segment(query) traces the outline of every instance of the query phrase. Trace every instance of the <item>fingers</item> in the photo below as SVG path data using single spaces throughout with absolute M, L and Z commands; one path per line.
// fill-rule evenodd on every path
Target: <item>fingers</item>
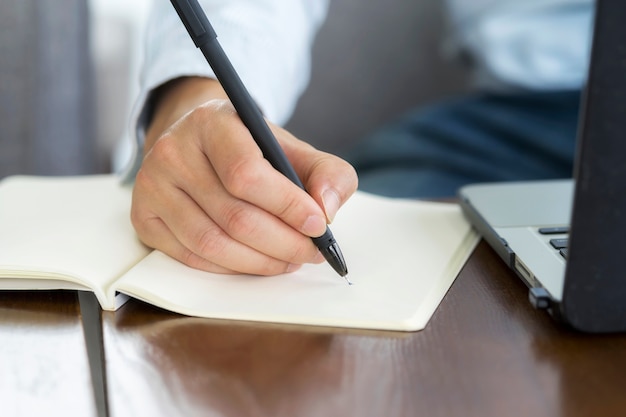
M 196 254 L 180 243 L 162 220 L 158 217 L 154 217 L 145 221 L 145 228 L 142 232 L 142 241 L 147 245 L 151 247 L 159 246 L 161 251 L 168 254 L 175 259 L 194 268 L 217 273 L 232 274 L 236 271 L 222 267 Z
M 227 191 L 200 146 L 205 138 L 197 139 L 196 131 L 202 132 L 204 128 L 198 128 L 198 121 L 193 120 L 175 125 L 158 140 L 147 155 L 136 178 L 133 195 L 132 220 L 140 238 L 148 245 L 159 249 L 179 260 L 194 267 L 215 272 L 226 272 L 231 271 L 267 275 L 290 271 L 307 262 L 321 262 L 321 257 L 309 238 L 290 227 L 274 215 L 250 203 L 233 196 Z M 213 130 L 215 137 L 227 146 L 221 146 L 213 157 L 219 159 L 224 155 L 235 153 L 228 144 L 228 134 L 216 123 Z M 245 153 L 254 154 L 247 149 L 242 157 L 246 158 Z M 258 159 L 263 157 L 253 155 L 253 159 Z
M 275 170 L 263 156 L 244 125 L 238 121 L 238 116 L 233 112 L 231 121 L 228 125 L 230 129 L 227 142 L 203 142 L 204 151 L 228 193 L 241 200 L 245 201 L 274 215 L 292 228 L 307 236 L 314 237 L 322 235 L 326 228 L 326 220 L 325 215 L 319 204 L 304 191 L 294 184 L 286 177 Z
M 281 129 L 273 128 L 312 197 L 270 166 L 229 103 L 225 101 L 211 101 L 187 114 L 160 136 L 146 155 L 135 182 L 131 218 L 141 241 L 195 268 L 222 273 L 240 272 L 253 274 L 270 275 L 291 271 L 308 262 L 323 262 L 322 256 L 309 238 L 323 234 L 327 223 L 356 188 L 356 175 L 348 164 L 336 157 L 315 150 Z
M 189 196 L 179 189 L 172 188 L 168 190 L 163 190 L 158 194 L 163 201 L 154 201 L 151 205 L 161 208 L 158 216 L 143 215 L 135 212 L 143 220 L 135 223 L 143 241 L 149 246 L 156 247 L 178 260 L 194 268 L 220 273 L 245 273 L 265 275 L 272 275 L 295 270 L 301 262 L 292 264 L 288 262 L 278 260 L 254 249 L 232 238 L 210 219 Z M 135 192 L 133 198 L 142 199 L 142 192 Z M 175 206 L 168 203 L 176 200 Z
M 225 188 L 215 170 L 201 153 L 195 152 L 188 157 L 188 166 L 198 167 L 192 171 L 187 168 L 180 168 L 174 175 L 178 176 L 177 185 L 185 194 L 181 196 L 171 195 L 168 200 L 177 199 L 179 205 L 188 200 L 189 208 L 184 212 L 195 213 L 195 207 L 190 207 L 193 202 L 202 211 L 198 213 L 198 219 L 189 223 L 181 221 L 182 217 L 178 211 L 164 211 L 163 216 L 169 220 L 175 230 L 187 230 L 202 229 L 198 223 L 203 216 L 211 220 L 211 227 L 218 227 L 221 233 L 208 236 L 218 243 L 222 237 L 228 237 L 266 255 L 286 262 L 299 264 L 316 261 L 318 253 L 311 240 L 291 227 L 279 218 L 254 204 L 234 196 Z M 217 250 L 207 250 L 207 243 L 200 244 L 197 239 L 178 238 L 184 240 L 188 246 L 197 248 L 202 254 L 215 254 Z M 240 255 L 245 255 L 243 248 L 229 247 L 228 251 L 236 251 Z M 250 262 L 267 262 L 267 260 L 251 258 Z M 231 262 L 237 262 L 236 256 Z

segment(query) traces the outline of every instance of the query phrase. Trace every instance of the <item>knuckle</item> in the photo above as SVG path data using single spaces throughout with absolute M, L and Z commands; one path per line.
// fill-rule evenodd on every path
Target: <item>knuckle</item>
M 202 229 L 191 237 L 191 244 L 192 252 L 199 254 L 203 258 L 210 260 L 219 258 L 224 251 L 226 246 L 226 240 L 223 232 L 218 228 L 212 227 Z
M 259 188 L 259 182 L 261 181 L 262 169 L 257 161 L 244 160 L 242 159 L 229 166 L 225 171 L 222 181 L 227 191 L 233 196 L 244 199 L 251 191 Z
M 269 276 L 281 274 L 285 273 L 287 266 L 287 262 L 274 258 L 268 257 L 257 262 L 255 266 L 254 275 Z
M 186 248 L 183 248 L 180 257 L 181 262 L 193 268 L 200 269 L 203 263 L 201 257 L 200 257 L 192 251 Z
M 286 269 L 286 265 L 284 262 L 278 261 L 274 259 L 268 259 L 258 264 L 258 268 L 256 274 L 263 276 L 270 276 L 279 274 L 284 273 Z
M 154 217 L 145 209 L 141 207 L 138 204 L 134 203 L 131 206 L 129 215 L 131 224 L 140 238 L 144 238 L 145 236 L 149 234 L 151 221 L 154 221 Z
M 226 169 L 222 179 L 224 185 L 228 192 L 232 195 L 240 198 L 245 196 L 252 189 L 256 188 L 260 175 L 259 164 L 256 163 L 248 158 L 243 158 L 240 160 L 236 161 L 228 166 Z
M 153 174 L 151 173 L 149 168 L 144 165 L 137 172 L 134 180 L 133 193 L 133 200 L 139 200 L 138 196 L 143 195 L 150 192 L 155 189 L 157 185 Z
M 147 246 L 151 248 L 157 248 L 159 241 L 155 237 L 154 231 L 151 226 L 152 222 L 147 219 L 148 218 L 133 216 L 131 212 L 131 222 L 136 233 L 136 235 L 140 242 Z
M 252 235 L 257 229 L 257 223 L 253 219 L 253 213 L 246 204 L 241 203 L 237 203 L 232 205 L 224 212 L 224 227 L 228 234 L 234 237 L 242 237 Z
M 134 181 L 133 192 L 134 196 L 137 195 L 138 190 L 142 189 L 144 187 L 148 186 L 151 182 L 151 177 L 146 171 L 145 166 L 142 166 L 137 172 L 135 176 Z
M 133 188 L 129 215 L 131 223 L 138 234 L 143 235 L 148 234 L 153 227 L 153 222 L 161 222 L 161 218 L 156 211 L 156 207 L 145 197 L 158 194 L 156 191 L 157 187 L 153 177 L 148 174 L 142 169 L 137 174 Z
M 166 132 L 154 143 L 149 153 L 150 158 L 157 160 L 160 164 L 164 164 L 172 166 L 184 166 L 183 162 L 183 158 L 180 152 L 180 149 L 177 145 L 176 138 L 170 133 Z
M 145 217 L 140 209 L 133 205 L 130 211 L 130 221 L 137 233 L 141 235 L 145 230 Z
M 291 193 L 287 193 L 282 196 L 282 199 L 277 207 L 276 216 L 284 220 L 294 215 L 293 214 L 298 212 L 302 206 L 301 201 L 295 196 Z
M 291 246 L 290 249 L 291 249 L 287 256 L 285 260 L 291 263 L 302 264 L 310 261 L 315 255 L 316 250 L 313 245 L 309 238 L 304 238 L 303 241 Z

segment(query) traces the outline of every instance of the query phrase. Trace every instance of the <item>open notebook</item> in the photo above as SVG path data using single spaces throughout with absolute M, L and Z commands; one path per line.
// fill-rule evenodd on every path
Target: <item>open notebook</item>
M 355 194 L 339 213 L 333 225 L 333 231 L 344 253 L 354 285 L 350 286 L 326 264 L 306 265 L 295 273 L 269 277 L 212 274 L 190 268 L 158 251 L 151 251 L 138 241 L 129 219 L 130 191 L 113 175 L 77 177 L 41 177 L 13 176 L 0 181 L 0 289 L 73 289 L 94 291 L 103 309 L 114 310 L 122 304 L 126 295 L 181 314 L 203 317 L 345 327 L 412 331 L 423 329 L 473 249 L 478 238 L 456 204 L 436 203 L 391 199 L 360 193 Z

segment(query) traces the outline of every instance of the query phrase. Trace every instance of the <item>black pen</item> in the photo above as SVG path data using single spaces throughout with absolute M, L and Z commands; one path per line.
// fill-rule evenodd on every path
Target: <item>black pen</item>
M 170 0 L 196 46 L 201 50 L 233 105 L 242 121 L 249 131 L 265 157 L 273 167 L 305 191 L 302 183 L 270 129 L 256 104 L 251 97 L 217 40 L 217 36 L 203 10 L 196 0 Z M 323 236 L 311 238 L 324 257 L 337 273 L 343 277 L 351 284 L 347 277 L 347 267 L 341 251 L 328 226 Z

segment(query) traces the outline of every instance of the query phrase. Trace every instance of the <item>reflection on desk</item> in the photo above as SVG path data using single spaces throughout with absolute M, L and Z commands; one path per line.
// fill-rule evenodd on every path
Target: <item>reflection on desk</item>
M 414 333 L 369 331 L 197 319 L 172 314 L 133 300 L 116 313 L 103 313 L 110 416 L 283 416 L 603 416 L 623 415 L 626 405 L 622 390 L 626 383 L 626 335 L 587 335 L 575 333 L 555 324 L 545 312 L 533 310 L 527 300 L 527 290 L 487 245 L 481 242 L 424 331 Z M 71 292 L 0 292 L 0 416 L 96 416 L 77 295 Z
M 0 291 L 0 416 L 97 416 L 92 387 L 85 343 L 76 293 L 65 291 L 38 291 L 34 292 L 16 291 Z
M 626 383 L 626 336 L 593 336 L 574 333 L 555 324 L 544 312 L 533 310 L 526 298 L 527 290 L 486 244 L 481 243 L 424 331 L 410 334 L 197 319 L 175 315 L 133 300 L 116 313 L 103 313 L 110 409 L 113 416 L 202 416 L 209 415 L 250 416 L 529 416 L 551 416 L 616 415 L 626 409 L 621 389 Z

